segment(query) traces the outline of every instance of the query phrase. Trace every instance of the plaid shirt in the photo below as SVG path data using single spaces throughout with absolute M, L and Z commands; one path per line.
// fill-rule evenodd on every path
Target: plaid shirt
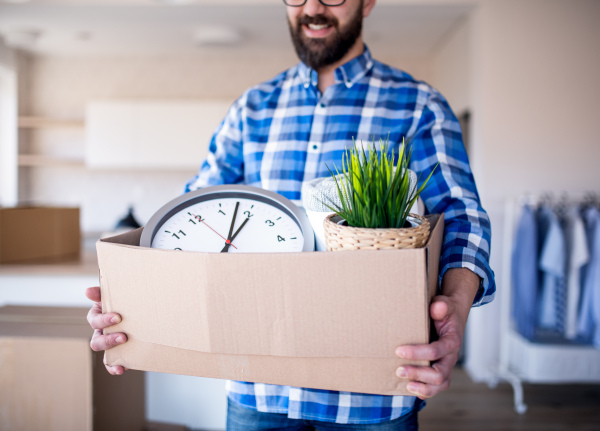
M 342 152 L 353 145 L 353 140 L 366 142 L 388 138 L 397 155 L 403 137 L 412 142 L 413 153 L 410 167 L 424 180 L 435 166 L 439 164 L 421 196 L 428 213 L 445 213 L 446 224 L 440 267 L 440 279 L 449 268 L 466 267 L 483 279 L 473 305 L 480 305 L 492 301 L 495 291 L 494 275 L 489 266 L 491 229 L 489 219 L 481 205 L 462 140 L 459 123 L 441 94 L 425 83 L 417 81 L 406 73 L 373 60 L 366 46 L 364 54 L 335 69 L 335 83 L 322 94 L 317 90 L 317 73 L 302 63 L 247 91 L 233 104 L 228 114 L 213 136 L 208 155 L 197 176 L 187 184 L 186 191 L 212 185 L 242 183 L 276 192 L 294 201 L 300 201 L 302 182 L 330 175 L 327 167 L 341 169 Z M 370 395 L 230 381 L 227 386 L 229 399 L 262 412 L 285 413 L 291 418 L 310 419 L 347 424 L 376 423 L 397 418 L 414 408 L 416 397 Z

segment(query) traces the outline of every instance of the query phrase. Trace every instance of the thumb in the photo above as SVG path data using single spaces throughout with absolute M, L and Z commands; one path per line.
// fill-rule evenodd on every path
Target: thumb
M 433 320 L 438 321 L 442 320 L 449 314 L 450 306 L 448 299 L 444 296 L 436 296 L 433 300 L 430 306 L 430 315 Z
M 101 300 L 101 293 L 99 285 L 94 287 L 90 287 L 86 289 L 85 293 L 86 297 L 92 301 L 96 302 L 100 302 Z

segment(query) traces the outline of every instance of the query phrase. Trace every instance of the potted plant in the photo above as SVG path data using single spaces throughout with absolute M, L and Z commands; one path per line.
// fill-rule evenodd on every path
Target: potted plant
M 393 150 L 389 152 L 389 137 L 387 141 L 379 140 L 379 154 L 374 139 L 367 150 L 355 142 L 352 149 L 346 151 L 343 157 L 343 172 L 329 170 L 335 182 L 340 203 L 333 202 L 325 203 L 334 213 L 326 218 L 324 222 L 326 248 L 333 251 L 366 249 L 415 248 L 424 246 L 429 236 L 429 223 L 426 218 L 409 212 L 431 178 L 433 170 L 419 188 L 416 184 L 416 176 L 409 168 L 412 152 L 411 148 L 403 142 L 396 160 Z

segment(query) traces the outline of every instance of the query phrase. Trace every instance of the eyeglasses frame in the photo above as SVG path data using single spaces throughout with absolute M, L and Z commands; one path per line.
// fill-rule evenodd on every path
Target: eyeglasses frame
M 324 2 L 324 0 L 319 0 L 319 2 L 325 6 L 330 7 L 337 7 L 342 5 L 347 1 L 345 0 L 340 0 L 342 1 L 338 4 L 334 5 L 329 5 Z M 309 0 L 304 0 L 301 4 L 293 5 L 288 4 L 286 0 L 283 0 L 283 1 L 286 6 L 293 7 L 300 7 L 304 6 L 307 2 Z

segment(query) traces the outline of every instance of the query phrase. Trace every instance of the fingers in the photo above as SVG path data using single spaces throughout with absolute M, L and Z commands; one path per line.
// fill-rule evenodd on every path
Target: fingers
M 121 322 L 121 316 L 116 313 L 102 313 L 101 305 L 99 303 L 95 303 L 91 308 L 88 313 L 87 318 L 88 322 L 93 329 L 99 329 L 101 330 Z
M 110 374 L 113 375 L 122 375 L 125 371 L 126 370 L 124 367 L 120 366 L 110 366 L 106 364 L 105 363 L 105 367 Z
M 94 302 L 87 316 L 87 320 L 94 331 L 90 344 L 91 349 L 95 351 L 103 351 L 124 343 L 127 341 L 127 336 L 123 333 L 102 334 L 104 329 L 120 322 L 122 317 L 116 313 L 102 313 L 101 298 L 101 294 L 100 287 L 91 287 L 86 289 L 85 294 L 87 298 Z M 104 366 L 111 375 L 121 375 L 128 369 L 120 365 L 111 366 L 106 363 L 106 356 L 104 356 Z
M 460 339 L 456 333 L 447 333 L 438 340 L 429 344 L 417 345 L 409 345 L 401 346 L 396 349 L 396 355 L 401 358 L 405 359 L 414 360 L 437 361 L 449 355 L 455 355 L 457 359 L 461 343 Z
M 122 375 L 128 368 L 122 366 L 116 365 L 118 366 L 111 366 L 106 363 L 106 355 L 105 355 L 103 360 L 106 370 L 112 375 Z
M 442 360 L 435 363 L 430 367 L 404 366 L 397 369 L 396 373 L 398 377 L 409 379 L 406 389 L 422 399 L 433 397 L 449 387 L 451 378 L 452 369 L 455 362 L 452 358 L 447 357 Z
M 127 336 L 123 333 L 115 333 L 104 335 L 100 329 L 96 329 L 93 335 L 90 343 L 90 347 L 95 351 L 103 351 L 124 343 L 127 341 Z
M 100 302 L 101 300 L 101 294 L 100 287 L 96 286 L 95 287 L 91 287 L 86 289 L 85 293 L 86 297 L 92 301 L 96 302 Z

